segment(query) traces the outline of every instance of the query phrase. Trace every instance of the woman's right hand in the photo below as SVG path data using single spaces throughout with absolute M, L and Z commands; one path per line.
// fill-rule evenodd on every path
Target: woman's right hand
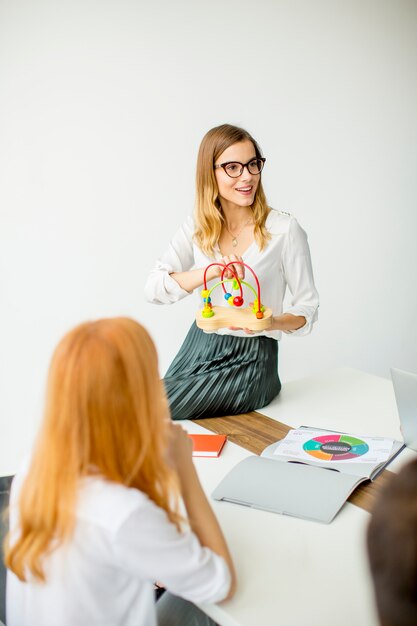
M 240 263 L 236 263 L 236 265 L 231 265 L 231 269 L 237 276 L 241 280 L 243 280 L 245 276 L 245 267 Z M 223 256 L 220 261 L 222 264 L 227 265 L 236 261 L 243 262 L 242 256 L 234 255 L 233 254 L 228 256 Z M 221 276 L 223 268 L 219 266 L 215 266 L 212 268 L 217 273 L 212 277 L 217 276 Z M 225 272 L 225 273 L 223 278 L 228 279 L 234 278 L 233 272 L 228 269 Z
M 196 288 L 200 288 L 203 284 L 206 268 L 197 268 L 199 269 L 190 270 L 183 272 L 174 272 L 169 275 L 178 283 L 178 285 L 183 289 L 191 294 Z M 221 265 L 214 264 L 207 269 L 206 278 L 208 282 L 221 276 L 223 269 Z M 234 272 L 240 280 L 243 280 L 245 276 L 245 267 L 239 263 L 231 266 Z M 243 261 L 242 257 L 233 254 L 228 256 L 224 256 L 220 259 L 220 263 L 226 265 L 234 261 Z M 228 279 L 234 278 L 234 276 L 230 270 L 226 270 L 223 278 Z
M 170 430 L 169 439 L 169 449 L 168 454 L 170 462 L 181 478 L 182 472 L 188 469 L 190 464 L 192 464 L 192 454 L 193 444 L 191 439 L 181 425 L 171 422 L 169 426 Z

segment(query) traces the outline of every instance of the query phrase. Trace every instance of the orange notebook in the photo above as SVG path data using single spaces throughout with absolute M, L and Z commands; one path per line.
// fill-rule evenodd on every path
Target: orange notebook
M 193 451 L 192 455 L 195 457 L 218 457 L 227 439 L 226 435 L 212 434 L 189 434 L 189 436 L 193 441 Z

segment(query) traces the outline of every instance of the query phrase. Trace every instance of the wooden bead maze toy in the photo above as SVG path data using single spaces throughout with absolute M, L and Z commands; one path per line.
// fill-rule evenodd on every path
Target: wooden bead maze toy
M 212 263 L 205 268 L 204 277 L 204 287 L 201 293 L 203 300 L 203 308 L 197 311 L 196 318 L 196 325 L 203 330 L 215 330 L 225 327 L 245 328 L 254 331 L 261 331 L 270 327 L 272 320 L 272 310 L 268 307 L 263 306 L 261 300 L 261 293 L 259 281 L 255 273 L 250 266 L 241 261 L 233 261 L 227 264 Z M 257 290 L 250 284 L 239 278 L 232 265 L 242 265 L 251 272 L 256 282 Z M 213 266 L 223 267 L 219 282 L 208 290 L 207 283 L 207 270 Z M 221 285 L 225 300 L 228 306 L 213 306 L 211 300 L 211 293 Z M 248 287 L 254 294 L 255 298 L 251 306 L 241 308 L 244 303 L 242 284 Z M 224 278 L 227 270 L 232 274 L 233 278 Z M 225 284 L 232 284 L 232 292 L 228 291 Z M 233 295 L 233 291 L 238 291 L 239 295 Z

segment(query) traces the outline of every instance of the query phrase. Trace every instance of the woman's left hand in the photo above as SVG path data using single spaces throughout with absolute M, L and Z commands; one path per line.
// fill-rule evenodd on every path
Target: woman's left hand
M 246 334 L 251 335 L 257 334 L 256 333 L 256 331 L 251 330 L 247 328 L 229 326 L 228 328 L 229 330 L 238 331 L 243 330 Z

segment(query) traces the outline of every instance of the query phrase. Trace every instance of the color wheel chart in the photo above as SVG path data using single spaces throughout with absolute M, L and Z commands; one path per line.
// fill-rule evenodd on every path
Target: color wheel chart
M 367 453 L 369 449 L 368 444 L 361 439 L 347 435 L 339 434 L 328 434 L 330 435 L 317 436 L 305 442 L 302 449 L 308 454 L 322 461 L 344 461 L 354 459 Z

